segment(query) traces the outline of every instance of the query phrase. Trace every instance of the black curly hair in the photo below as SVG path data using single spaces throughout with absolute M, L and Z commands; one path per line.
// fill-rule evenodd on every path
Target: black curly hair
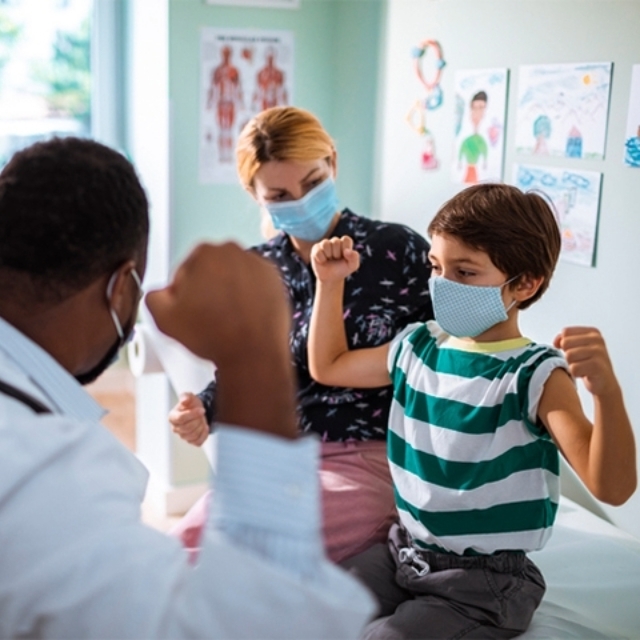
M 141 268 L 144 264 L 149 230 L 148 201 L 132 164 L 118 152 L 93 140 L 66 136 L 37 143 L 16 153 L 0 173 L 0 296 L 11 295 L 30 301 L 57 303 L 78 292 L 103 275 L 114 270 L 126 260 L 135 259 Z

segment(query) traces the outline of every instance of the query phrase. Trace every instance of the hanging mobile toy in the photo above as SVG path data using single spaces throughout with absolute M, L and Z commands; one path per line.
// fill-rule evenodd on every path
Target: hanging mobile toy
M 422 156 L 422 166 L 424 170 L 437 169 L 438 161 L 435 155 L 435 139 L 426 125 L 426 112 L 441 107 L 443 100 L 443 94 L 440 84 L 443 69 L 446 64 L 444 59 L 441 45 L 435 40 L 427 39 L 412 50 L 411 54 L 414 61 L 414 69 L 419 81 L 426 90 L 427 94 L 426 98 L 417 100 L 407 113 L 406 120 L 415 131 L 425 139 L 425 146 Z M 429 80 L 425 79 L 421 62 L 430 46 L 435 53 L 436 57 L 435 64 L 435 72 Z

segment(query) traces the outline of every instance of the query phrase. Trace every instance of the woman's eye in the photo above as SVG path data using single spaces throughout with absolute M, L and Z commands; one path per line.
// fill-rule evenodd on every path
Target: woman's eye
M 324 180 L 320 179 L 316 179 L 306 184 L 305 189 L 305 194 L 320 184 Z

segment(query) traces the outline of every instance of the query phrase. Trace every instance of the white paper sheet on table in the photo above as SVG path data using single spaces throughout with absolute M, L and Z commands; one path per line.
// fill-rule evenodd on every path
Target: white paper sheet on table
M 547 593 L 527 632 L 520 637 L 527 640 L 576 638 L 585 639 L 598 638 L 635 640 L 640 637 L 640 541 L 562 496 L 554 532 L 544 549 L 530 554 L 531 559 L 538 565 L 547 583 Z
M 199 358 L 180 343 L 159 331 L 143 304 L 141 308 L 142 322 L 137 324 L 134 336 L 128 347 L 128 356 L 130 369 L 135 376 L 153 373 L 165 373 L 177 397 L 183 392 L 199 393 L 214 379 L 215 367 L 212 362 Z M 203 451 L 213 467 L 215 438 L 210 436 L 203 446 Z

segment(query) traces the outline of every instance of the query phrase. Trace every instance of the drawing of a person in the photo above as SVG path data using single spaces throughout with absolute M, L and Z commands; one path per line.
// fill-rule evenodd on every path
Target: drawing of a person
M 211 73 L 209 90 L 207 98 L 207 109 L 215 109 L 219 128 L 218 145 L 219 160 L 226 163 L 233 162 L 233 127 L 236 116 L 236 109 L 242 108 L 242 94 L 239 70 L 231 63 L 232 51 L 230 46 L 226 45 L 221 48 L 221 62 Z
M 486 140 L 479 132 L 479 127 L 486 113 L 487 99 L 487 93 L 484 91 L 479 91 L 472 96 L 470 103 L 470 117 L 473 127 L 473 134 L 463 140 L 460 147 L 458 159 L 460 168 L 462 167 L 462 160 L 465 159 L 467 166 L 463 181 L 465 183 L 473 184 L 478 182 L 477 164 L 483 158 L 485 169 L 488 155 L 488 145 Z
M 276 50 L 274 46 L 268 46 L 265 51 L 265 66 L 257 72 L 256 83 L 256 88 L 253 97 L 252 106 L 254 111 L 260 111 L 277 106 L 286 105 L 288 98 L 285 85 L 285 76 L 282 70 L 275 66 Z
M 536 142 L 534 149 L 534 154 L 541 155 L 548 155 L 547 141 L 551 134 L 551 120 L 544 114 L 535 119 L 533 126 L 533 131 Z

